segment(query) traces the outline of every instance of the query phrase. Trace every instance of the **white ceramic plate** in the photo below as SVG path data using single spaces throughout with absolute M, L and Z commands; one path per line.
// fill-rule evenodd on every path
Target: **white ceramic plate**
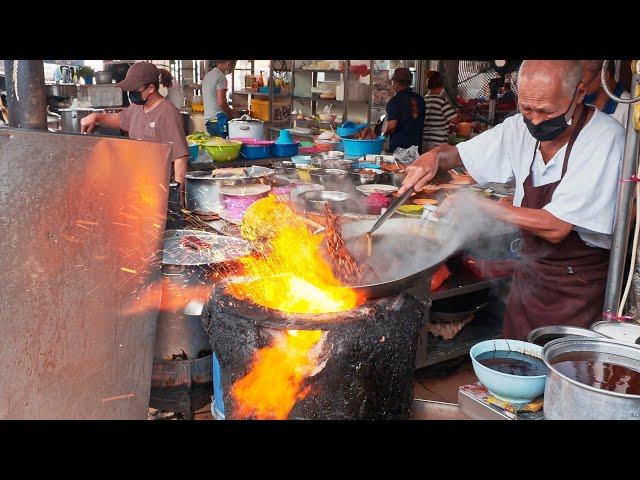
M 365 195 L 368 196 L 373 193 L 382 193 L 388 196 L 389 195 L 399 190 L 394 186 L 382 184 L 365 184 L 367 185 L 356 186 L 356 189 Z

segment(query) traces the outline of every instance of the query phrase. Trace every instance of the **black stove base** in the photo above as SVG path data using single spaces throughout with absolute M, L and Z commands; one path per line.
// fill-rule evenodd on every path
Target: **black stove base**
M 186 419 L 193 419 L 194 412 L 211 403 L 213 377 L 212 376 L 212 354 L 195 360 L 175 361 L 154 361 L 153 367 L 149 406 L 159 410 L 179 413 Z

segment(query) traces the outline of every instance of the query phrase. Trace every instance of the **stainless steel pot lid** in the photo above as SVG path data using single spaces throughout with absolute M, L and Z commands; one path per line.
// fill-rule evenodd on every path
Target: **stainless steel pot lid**
M 593 324 L 590 328 L 591 330 L 609 338 L 632 344 L 640 344 L 640 325 L 635 323 L 611 321 L 601 321 Z
M 237 123 L 241 122 L 254 123 L 264 123 L 262 120 L 253 118 L 248 115 L 244 115 L 239 118 L 233 119 L 228 122 L 231 123 Z
M 555 326 L 550 326 L 540 327 L 530 331 L 527 337 L 528 342 L 543 346 L 547 343 L 553 340 L 567 336 L 602 338 L 602 335 L 594 331 L 578 327 L 570 326 L 557 325 Z
M 163 256 L 162 263 L 169 265 L 205 265 L 221 263 L 231 261 L 250 254 L 252 250 L 250 244 L 244 240 L 238 238 L 223 236 L 197 230 L 167 230 L 165 234 Z M 186 236 L 192 236 L 209 245 L 197 249 L 189 248 L 184 244 Z
M 240 167 L 236 168 L 221 168 L 210 171 L 195 171 L 189 172 L 184 176 L 188 179 L 201 180 L 226 180 L 245 179 L 266 177 L 275 175 L 275 170 L 266 167 L 258 166 L 252 166 L 244 168 Z

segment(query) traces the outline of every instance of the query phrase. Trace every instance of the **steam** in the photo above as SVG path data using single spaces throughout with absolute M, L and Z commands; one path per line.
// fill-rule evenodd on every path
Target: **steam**
M 366 284 L 384 283 L 401 279 L 431 267 L 445 260 L 453 254 L 464 248 L 473 247 L 477 254 L 492 248 L 491 236 L 498 234 L 512 234 L 516 232 L 515 227 L 506 224 L 485 213 L 480 206 L 480 200 L 476 195 L 461 190 L 455 193 L 457 201 L 454 209 L 450 211 L 448 216 L 435 221 L 406 218 L 394 216 L 373 234 L 373 255 L 367 259 L 366 250 L 367 244 L 362 238 L 375 221 L 369 221 L 344 224 L 342 228 L 343 234 L 348 247 L 359 263 L 365 262 L 372 267 L 377 275 L 371 274 L 367 275 Z

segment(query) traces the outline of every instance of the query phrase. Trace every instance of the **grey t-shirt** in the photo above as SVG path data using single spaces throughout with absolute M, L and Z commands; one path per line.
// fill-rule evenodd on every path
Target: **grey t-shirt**
M 227 80 L 225 74 L 218 68 L 216 67 L 206 74 L 202 82 L 202 91 L 204 106 L 204 114 L 205 122 L 211 119 L 215 120 L 216 114 L 223 111 L 217 100 L 217 90 L 227 90 Z

